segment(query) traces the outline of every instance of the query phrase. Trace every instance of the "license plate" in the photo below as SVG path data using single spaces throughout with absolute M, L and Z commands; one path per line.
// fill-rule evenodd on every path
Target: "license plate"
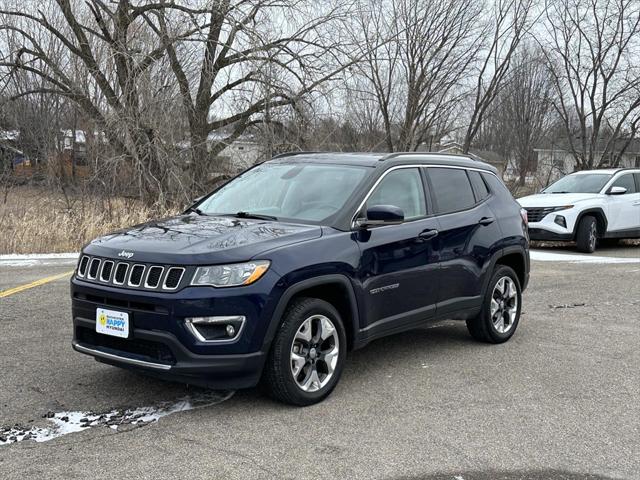
M 99 333 L 124 338 L 128 338 L 129 334 L 129 313 L 100 308 L 96 308 L 96 332 Z

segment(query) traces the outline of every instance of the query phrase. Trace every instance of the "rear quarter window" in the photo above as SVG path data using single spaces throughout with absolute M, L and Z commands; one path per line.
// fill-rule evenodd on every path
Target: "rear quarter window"
M 485 173 L 481 173 L 481 174 L 486 183 L 489 187 L 490 191 L 497 196 L 502 199 L 507 199 L 514 200 L 513 197 L 508 189 L 501 180 L 499 180 L 496 176 L 489 173 Z
M 469 170 L 468 173 L 476 198 L 478 202 L 482 201 L 488 197 L 490 193 L 481 175 L 478 171 Z
M 433 199 L 436 209 L 436 213 L 443 214 L 465 210 L 473 207 L 476 203 L 472 187 L 466 172 L 464 169 L 431 167 L 426 170 L 430 180 Z

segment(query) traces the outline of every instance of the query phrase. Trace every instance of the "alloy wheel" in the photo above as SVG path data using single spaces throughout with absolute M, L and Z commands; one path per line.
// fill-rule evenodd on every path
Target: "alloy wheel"
M 513 279 L 505 275 L 499 279 L 495 286 L 492 294 L 490 310 L 492 323 L 497 332 L 503 334 L 508 332 L 513 326 L 516 320 L 518 311 L 518 297 L 517 288 Z
M 306 319 L 297 330 L 292 343 L 290 356 L 291 372 L 295 381 L 299 388 L 306 392 L 315 392 L 323 388 L 332 378 L 337 365 L 340 347 L 338 333 L 332 321 L 324 315 L 313 315 Z
M 592 222 L 589 231 L 589 246 L 591 250 L 595 250 L 597 239 L 597 227 L 595 222 Z

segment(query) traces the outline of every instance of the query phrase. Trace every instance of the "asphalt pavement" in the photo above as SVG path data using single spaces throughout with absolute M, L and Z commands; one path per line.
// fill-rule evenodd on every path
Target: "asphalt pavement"
M 516 335 L 504 345 L 484 345 L 471 340 L 463 323 L 448 321 L 374 342 L 362 350 L 351 353 L 341 381 L 330 398 L 318 405 L 301 409 L 278 404 L 254 390 L 212 393 L 178 384 L 167 383 L 101 364 L 72 350 L 68 275 L 0 298 L 0 426 L 51 429 L 53 420 L 43 417 L 69 412 L 118 413 L 154 407 L 165 415 L 155 421 L 125 423 L 116 429 L 104 423 L 43 442 L 28 440 L 0 445 L 0 479 L 48 478 L 133 479 L 185 478 L 194 479 L 412 479 L 499 480 L 640 478 L 640 263 L 587 263 L 548 260 L 532 262 L 531 283 L 524 296 L 523 315 Z M 0 257 L 0 293 L 72 270 L 70 260 L 3 263 Z M 640 246 L 598 250 L 597 256 L 640 259 Z

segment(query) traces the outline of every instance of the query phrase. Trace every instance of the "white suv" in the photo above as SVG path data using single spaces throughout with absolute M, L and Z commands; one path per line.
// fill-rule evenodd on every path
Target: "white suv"
M 529 225 L 529 232 L 531 240 L 576 241 L 578 250 L 589 253 L 594 251 L 599 240 L 630 238 L 640 238 L 640 168 L 629 169 L 607 169 L 576 172 L 562 178 L 537 194 L 518 199 L 518 203 L 527 210 Z

